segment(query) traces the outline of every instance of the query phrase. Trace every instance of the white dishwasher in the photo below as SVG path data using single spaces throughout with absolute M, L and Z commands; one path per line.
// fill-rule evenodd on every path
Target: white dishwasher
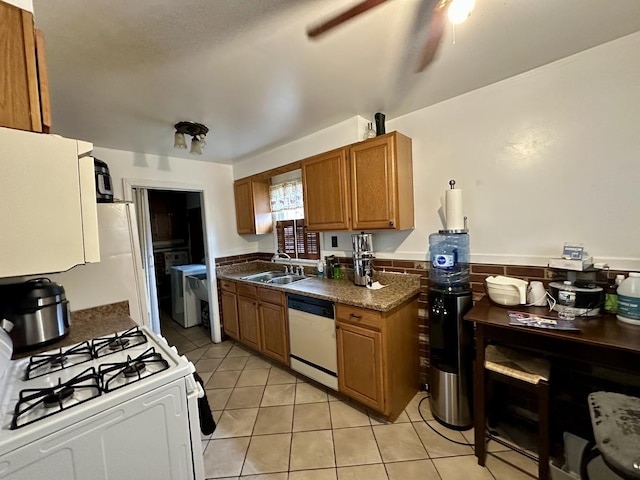
M 287 294 L 290 343 L 290 361 L 292 369 L 334 390 L 338 391 L 337 362 L 337 353 L 335 327 L 334 306 L 331 301 L 293 294 Z

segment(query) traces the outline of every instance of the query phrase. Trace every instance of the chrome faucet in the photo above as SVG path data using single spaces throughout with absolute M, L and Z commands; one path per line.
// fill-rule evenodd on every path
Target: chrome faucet
M 274 262 L 279 258 L 283 257 L 289 260 L 290 263 L 292 259 L 291 259 L 290 255 L 287 254 L 283 252 L 278 251 L 272 256 L 271 261 Z
M 285 274 L 292 274 L 294 273 L 294 269 L 290 255 L 287 254 L 283 252 L 278 251 L 272 256 L 271 261 L 273 262 L 282 257 L 288 259 L 289 261 L 289 267 L 285 266 Z

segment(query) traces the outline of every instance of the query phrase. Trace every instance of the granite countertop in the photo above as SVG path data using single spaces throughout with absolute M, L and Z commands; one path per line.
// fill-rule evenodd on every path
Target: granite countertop
M 335 302 L 385 312 L 389 311 L 417 295 L 420 290 L 420 275 L 378 272 L 374 275 L 374 279 L 386 287 L 376 290 L 354 285 L 352 278 L 352 272 L 348 272 L 348 277 L 339 280 L 323 278 L 311 275 L 303 280 L 284 285 L 275 285 L 243 280 L 242 277 L 256 273 L 276 270 L 280 271 L 285 267 L 281 264 L 259 261 L 220 267 L 216 271 L 218 279 L 224 279 L 281 291 L 325 299 Z
M 72 311 L 72 322 L 67 335 L 54 343 L 27 351 L 14 353 L 12 357 L 14 359 L 22 358 L 46 351 L 68 346 L 98 337 L 105 336 L 131 328 L 137 325 L 126 313 L 118 313 L 102 316 L 76 314 Z

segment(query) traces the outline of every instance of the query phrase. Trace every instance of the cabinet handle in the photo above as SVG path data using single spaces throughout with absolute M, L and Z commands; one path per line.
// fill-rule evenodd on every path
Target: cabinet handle
M 393 221 L 389 221 L 389 225 L 390 227 L 394 227 L 394 223 Z
M 358 315 L 351 313 L 350 312 L 350 317 L 356 318 L 356 319 L 360 320 L 362 319 L 362 315 Z

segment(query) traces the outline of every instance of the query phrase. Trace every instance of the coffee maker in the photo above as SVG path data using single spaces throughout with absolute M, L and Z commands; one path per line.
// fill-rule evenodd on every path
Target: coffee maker
M 372 282 L 373 268 L 372 264 L 374 259 L 372 240 L 372 234 L 370 233 L 361 232 L 360 234 L 352 234 L 353 253 L 354 273 L 354 284 L 358 286 L 371 286 Z

